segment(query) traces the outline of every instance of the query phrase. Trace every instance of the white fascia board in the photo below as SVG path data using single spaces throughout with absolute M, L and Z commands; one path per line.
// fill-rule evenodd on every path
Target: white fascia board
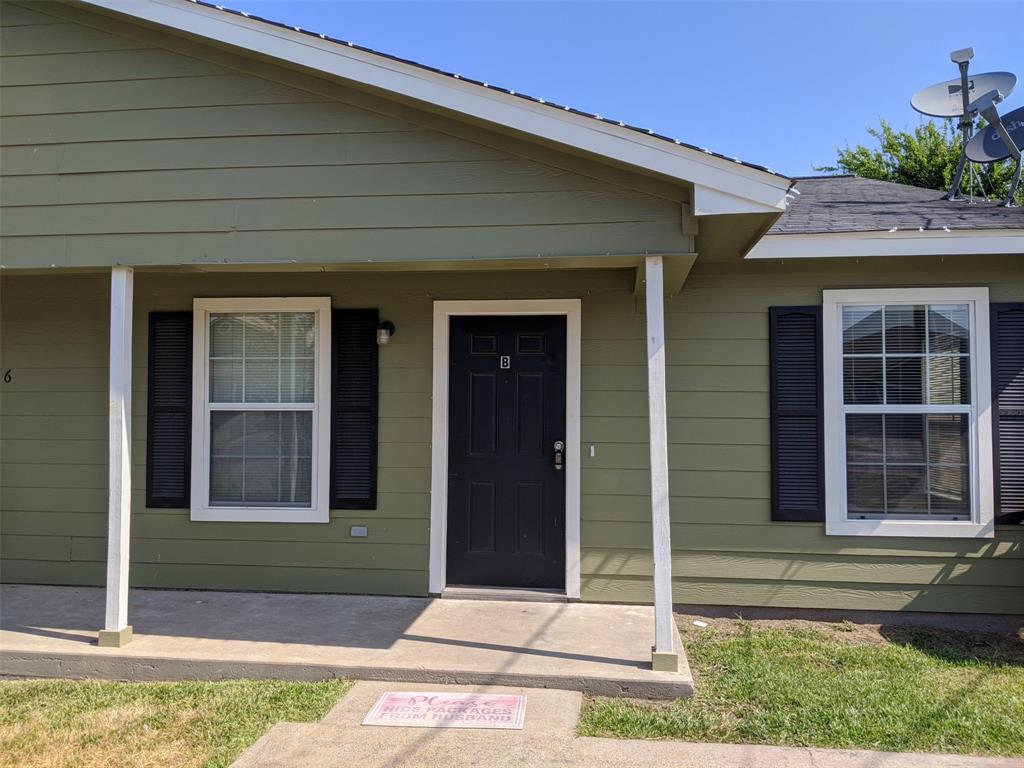
M 748 252 L 747 259 L 851 258 L 878 256 L 931 256 L 1024 254 L 1024 229 L 994 229 L 990 230 L 911 230 L 891 232 L 885 231 L 808 234 L 782 234 L 765 236 Z
M 786 178 L 600 120 L 557 109 L 428 70 L 289 29 L 197 5 L 185 0 L 82 0 L 86 4 L 246 50 L 447 109 L 471 117 L 686 182 L 718 190 L 747 202 L 750 207 L 739 212 L 783 211 L 785 207 L 785 194 L 793 182 Z
M 776 206 L 765 204 L 757 207 L 748 199 L 713 188 L 701 185 L 694 184 L 693 215 L 699 216 L 752 213 L 779 213 L 780 209 Z

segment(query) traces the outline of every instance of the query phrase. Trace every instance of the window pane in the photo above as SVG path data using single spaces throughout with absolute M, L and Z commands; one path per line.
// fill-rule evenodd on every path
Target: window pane
M 309 402 L 313 400 L 314 394 L 314 361 L 310 359 L 285 359 L 281 360 L 280 379 L 281 384 L 280 393 L 280 402 Z
M 283 506 L 309 507 L 311 503 L 312 412 L 308 411 L 215 411 L 211 413 L 210 505 Z
M 844 306 L 843 311 L 843 353 L 848 354 L 882 354 L 882 308 L 878 306 Z
M 933 404 L 970 404 L 970 358 L 966 356 L 952 355 L 934 355 L 928 357 L 929 402 Z
M 884 513 L 884 471 L 881 466 L 863 465 L 849 465 L 847 469 L 847 501 L 848 517 L 853 518 L 868 516 L 876 516 Z
M 211 456 L 210 494 L 211 506 L 239 505 L 243 503 L 243 487 L 242 474 L 244 466 L 244 462 L 241 458 L 228 456 Z
M 883 416 L 878 414 L 849 414 L 846 418 L 846 429 L 847 463 L 876 463 L 880 465 L 884 462 L 882 439 L 883 431 Z
M 966 414 L 931 414 L 927 416 L 928 432 L 929 462 L 933 464 L 969 464 L 968 443 L 968 420 Z
M 918 357 L 887 357 L 885 361 L 885 368 L 886 382 L 885 387 L 887 404 L 924 404 L 924 358 Z
M 222 403 L 241 402 L 243 389 L 243 363 L 240 359 L 210 359 L 210 402 Z
M 278 360 L 254 359 L 247 357 L 245 361 L 244 402 L 255 403 L 280 402 L 279 393 L 279 371 L 280 365 Z
M 918 305 L 889 305 L 884 308 L 885 320 L 885 354 L 912 353 L 925 353 L 925 307 Z
M 882 358 L 865 358 L 856 357 L 843 359 L 843 374 L 844 404 L 879 404 L 883 402 L 882 381 Z
M 280 325 L 281 341 L 281 356 L 286 358 L 291 357 L 313 357 L 315 340 L 315 321 L 312 313 L 287 313 L 281 315 Z
M 249 313 L 215 314 L 210 316 L 210 402 L 253 403 L 294 402 L 311 403 L 314 399 L 314 374 L 316 330 L 314 312 L 288 312 L 284 313 Z
M 969 353 L 969 304 L 954 304 L 952 305 L 930 305 L 928 309 L 929 353 Z
M 279 334 L 280 316 L 275 313 L 247 313 L 242 316 L 245 329 L 244 346 L 246 358 L 276 358 L 280 356 L 279 341 Z
M 966 518 L 970 516 L 969 477 L 969 471 L 967 466 L 942 466 L 929 467 L 929 489 L 931 509 L 933 514 L 956 515 Z
M 922 414 L 889 414 L 884 417 L 885 441 L 886 463 L 925 463 L 925 420 Z
M 243 324 L 241 315 L 212 314 L 210 318 L 210 357 L 233 357 L 238 358 L 242 357 L 243 341 Z
M 928 501 L 926 489 L 927 468 L 925 466 L 887 465 L 886 470 L 886 491 L 887 513 L 891 515 L 917 515 L 928 514 Z

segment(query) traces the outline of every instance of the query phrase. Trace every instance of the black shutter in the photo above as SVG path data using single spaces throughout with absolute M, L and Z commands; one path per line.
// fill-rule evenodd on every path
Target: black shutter
M 146 506 L 153 508 L 187 508 L 190 504 L 192 372 L 192 312 L 150 312 L 149 319 L 147 437 L 147 481 Z
M 772 307 L 769 311 L 770 326 L 771 452 L 772 521 L 825 521 L 823 437 L 822 306 L 803 307 Z
M 1005 303 L 991 305 L 991 364 L 994 455 L 995 523 L 1004 525 L 1024 523 L 1024 303 Z
M 332 313 L 331 485 L 330 506 L 337 509 L 372 509 L 376 508 L 378 436 L 378 347 L 376 341 L 378 309 L 334 309 Z

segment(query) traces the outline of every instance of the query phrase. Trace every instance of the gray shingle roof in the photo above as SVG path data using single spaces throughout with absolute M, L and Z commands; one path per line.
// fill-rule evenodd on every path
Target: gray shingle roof
M 972 202 L 944 200 L 944 192 L 848 175 L 797 178 L 796 188 L 800 193 L 767 234 L 799 234 L 877 231 L 931 229 L 940 230 L 944 227 L 955 230 L 1024 228 L 1024 207 L 1001 208 L 998 203 L 976 199 Z

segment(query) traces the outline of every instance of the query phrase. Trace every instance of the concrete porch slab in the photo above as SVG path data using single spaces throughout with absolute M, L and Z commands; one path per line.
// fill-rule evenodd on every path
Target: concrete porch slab
M 653 609 L 643 606 L 316 595 L 182 591 L 131 590 L 129 613 L 135 638 L 122 648 L 98 647 L 95 636 L 103 618 L 104 594 L 101 588 L 4 585 L 0 591 L 0 674 L 8 676 L 150 680 L 243 678 L 320 679 L 335 677 L 398 682 L 555 688 L 609 696 L 669 699 L 693 694 L 692 676 L 683 656 L 678 673 L 651 671 Z

